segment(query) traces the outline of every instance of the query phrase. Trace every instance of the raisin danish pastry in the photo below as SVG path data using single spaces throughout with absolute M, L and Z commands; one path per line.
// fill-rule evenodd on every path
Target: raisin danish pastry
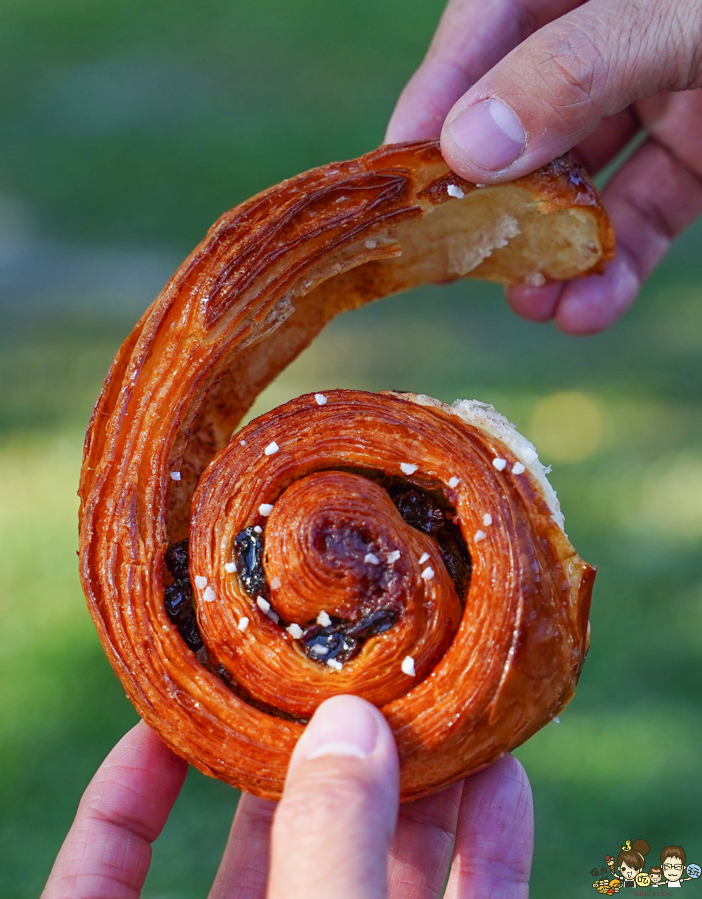
M 443 282 L 469 275 L 510 284 L 566 279 L 601 270 L 614 251 L 611 225 L 586 174 L 566 157 L 514 183 L 482 187 L 462 181 L 448 169 L 435 142 L 385 146 L 356 160 L 324 166 L 275 186 L 223 215 L 135 327 L 111 367 L 87 433 L 80 489 L 80 570 L 84 591 L 104 649 L 135 707 L 170 747 L 199 769 L 261 797 L 279 797 L 291 751 L 315 708 L 328 696 L 352 691 L 379 706 L 394 730 L 400 753 L 403 800 L 428 794 L 487 764 L 546 724 L 571 698 L 588 645 L 588 615 L 594 570 L 579 559 L 564 533 L 560 508 L 532 446 L 489 406 L 465 401 L 449 406 L 419 395 L 334 390 L 301 397 L 234 431 L 260 391 L 339 313 L 423 282 Z

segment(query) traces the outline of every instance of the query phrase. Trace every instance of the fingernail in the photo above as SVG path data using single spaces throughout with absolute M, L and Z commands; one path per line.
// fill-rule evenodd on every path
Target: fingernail
M 373 752 L 378 736 L 378 727 L 372 707 L 365 701 L 353 696 L 338 696 L 328 700 L 319 707 L 307 727 L 298 745 L 300 753 L 304 759 L 309 760 L 331 755 L 364 758 Z
M 523 152 L 526 144 L 526 134 L 521 124 L 510 107 L 497 99 L 488 99 L 471 106 L 459 114 L 452 122 L 449 127 L 457 152 L 469 163 L 479 169 L 490 171 L 501 171 L 515 162 Z

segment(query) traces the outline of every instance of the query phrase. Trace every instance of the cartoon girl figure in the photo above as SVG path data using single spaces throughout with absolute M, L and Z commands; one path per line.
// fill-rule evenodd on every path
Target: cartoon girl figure
M 635 840 L 632 845 L 627 839 L 625 846 L 619 854 L 617 858 L 617 865 L 621 874 L 622 882 L 623 889 L 637 888 L 636 877 L 643 870 L 645 862 L 644 856 L 649 852 L 650 846 L 645 840 Z
M 661 883 L 663 876 L 663 872 L 661 867 L 657 866 L 652 866 L 648 872 L 651 882 L 651 886 L 655 888 Z
M 662 872 L 669 888 L 680 888 L 683 882 L 693 878 L 681 876 L 685 873 L 686 854 L 682 847 L 678 846 L 669 846 L 661 851 L 661 860 Z

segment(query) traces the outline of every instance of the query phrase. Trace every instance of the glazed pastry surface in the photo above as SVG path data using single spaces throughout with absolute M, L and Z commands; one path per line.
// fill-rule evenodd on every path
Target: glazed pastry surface
M 579 559 L 562 530 L 562 515 L 533 450 L 495 411 L 476 403 L 445 405 L 417 395 L 336 391 L 302 397 L 233 432 L 258 394 L 336 314 L 413 285 L 471 276 L 511 283 L 535 283 L 599 271 L 612 254 L 611 226 L 585 173 L 565 159 L 517 182 L 485 188 L 465 183 L 447 169 L 434 142 L 385 147 L 357 160 L 325 166 L 276 186 L 223 215 L 135 327 L 108 374 L 87 435 L 81 482 L 80 564 L 83 587 L 105 651 L 137 709 L 171 747 L 199 769 L 259 796 L 279 797 L 292 748 L 317 705 L 335 693 L 354 692 L 381 707 L 395 733 L 401 755 L 403 800 L 430 793 L 477 769 L 526 739 L 560 710 L 572 694 L 587 647 L 589 602 L 594 571 Z

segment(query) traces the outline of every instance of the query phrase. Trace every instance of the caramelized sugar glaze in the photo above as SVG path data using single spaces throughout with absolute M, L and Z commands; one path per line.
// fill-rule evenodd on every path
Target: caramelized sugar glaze
M 579 559 L 562 531 L 557 507 L 539 472 L 509 439 L 454 409 L 411 395 L 332 391 L 300 398 L 254 421 L 230 437 L 257 395 L 335 315 L 414 284 L 472 276 L 512 283 L 575 276 L 599 269 L 612 253 L 611 228 L 586 175 L 565 159 L 515 183 L 479 189 L 450 173 L 433 142 L 385 147 L 357 160 L 323 167 L 276 186 L 224 215 L 165 288 L 122 347 L 105 382 L 86 440 L 81 486 L 80 576 L 102 644 L 138 711 L 173 749 L 201 770 L 263 797 L 279 797 L 290 753 L 312 712 L 328 696 L 351 691 L 380 706 L 395 732 L 401 757 L 404 800 L 440 789 L 517 745 L 548 721 L 570 699 L 586 650 L 592 569 Z M 448 184 L 460 187 L 461 199 L 447 195 Z M 414 675 L 402 669 L 406 657 L 413 659 Z

